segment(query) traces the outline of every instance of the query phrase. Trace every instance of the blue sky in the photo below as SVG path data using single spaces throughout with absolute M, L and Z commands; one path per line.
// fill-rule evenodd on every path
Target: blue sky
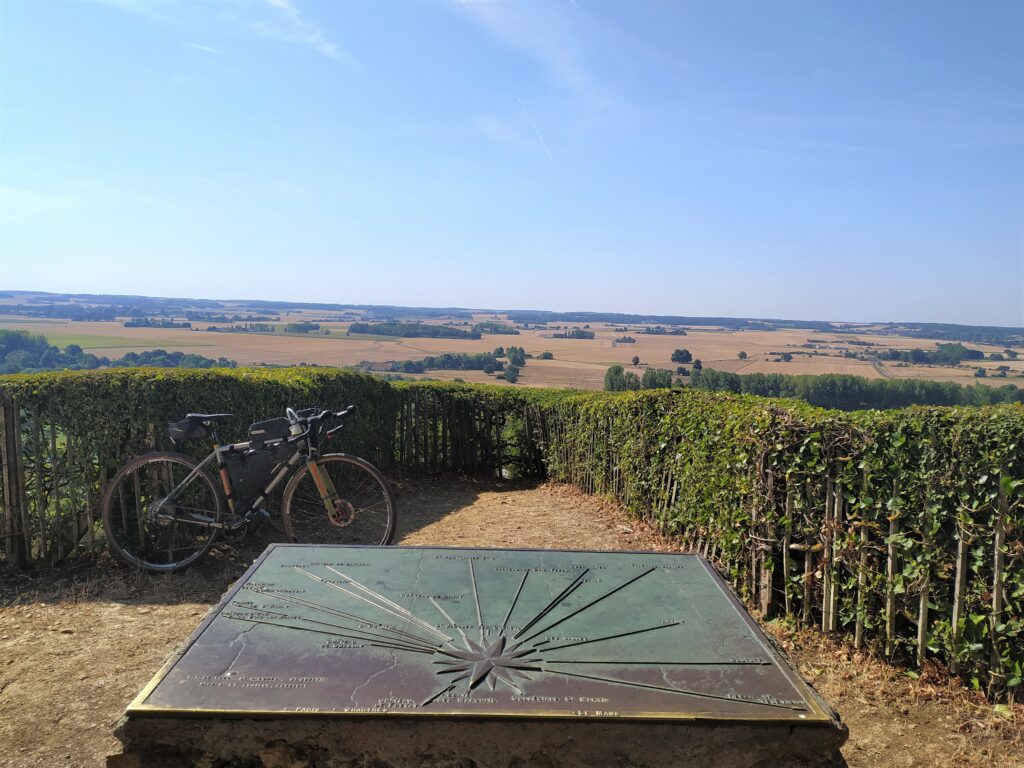
M 1024 325 L 1024 2 L 502 2 L 193 2 L 0 0 L 0 288 L 442 306 L 502 307 L 847 320 L 911 320 Z

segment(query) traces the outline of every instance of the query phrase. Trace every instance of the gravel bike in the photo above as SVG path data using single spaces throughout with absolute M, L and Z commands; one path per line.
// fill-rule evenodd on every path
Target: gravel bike
M 281 521 L 288 540 L 301 543 L 385 545 L 392 541 L 397 511 L 390 485 L 380 471 L 364 459 L 343 453 L 321 453 L 321 444 L 335 435 L 356 406 L 337 412 L 315 408 L 300 410 L 286 409 L 286 416 L 251 424 L 247 443 L 220 444 L 216 424 L 234 415 L 190 413 L 182 420 L 168 425 L 173 444 L 210 437 L 214 449 L 202 462 L 175 451 L 152 452 L 131 460 L 115 474 L 104 492 L 102 518 L 110 548 L 130 564 L 153 572 L 172 572 L 187 567 L 203 556 L 222 535 L 240 538 L 251 528 L 269 518 L 265 505 L 272 492 L 288 477 L 281 501 Z M 219 485 L 211 472 L 215 466 Z

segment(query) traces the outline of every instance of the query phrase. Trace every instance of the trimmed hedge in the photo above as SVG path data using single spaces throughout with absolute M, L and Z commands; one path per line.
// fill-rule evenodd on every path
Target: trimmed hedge
M 103 545 L 95 524 L 101 485 L 129 455 L 165 442 L 165 424 L 189 411 L 226 410 L 238 415 L 224 430 L 224 438 L 243 440 L 248 423 L 283 412 L 285 406 L 358 404 L 361 409 L 337 445 L 388 466 L 506 477 L 548 477 L 617 499 L 633 514 L 651 519 L 685 546 L 714 558 L 746 600 L 765 614 L 786 613 L 798 621 L 849 635 L 856 646 L 874 645 L 893 659 L 918 664 L 931 655 L 993 693 L 1019 689 L 1024 661 L 1024 573 L 1024 407 L 927 408 L 842 413 L 791 401 L 692 390 L 593 393 L 437 383 L 388 382 L 345 371 L 314 369 L 203 371 L 127 370 L 0 377 L 0 395 L 4 400 L 5 521 L 9 564 L 54 559 Z

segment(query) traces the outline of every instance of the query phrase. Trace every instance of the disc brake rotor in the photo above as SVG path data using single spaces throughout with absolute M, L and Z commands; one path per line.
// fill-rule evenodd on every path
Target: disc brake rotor
M 348 500 L 340 499 L 336 502 L 334 510 L 328 514 L 329 521 L 335 526 L 341 528 L 346 527 L 354 522 L 356 515 L 356 509 Z

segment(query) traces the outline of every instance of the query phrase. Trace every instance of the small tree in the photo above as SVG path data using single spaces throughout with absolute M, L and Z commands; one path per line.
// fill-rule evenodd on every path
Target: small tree
M 640 362 L 640 359 L 638 355 L 634 355 L 632 358 L 632 364 L 635 368 L 635 366 L 639 366 Z
M 671 361 L 677 363 L 688 363 L 692 361 L 692 356 L 689 350 L 685 349 L 675 349 L 671 356 Z
M 987 372 L 985 368 L 980 367 L 975 370 L 974 376 L 977 377 L 982 378 L 987 376 Z
M 647 368 L 645 371 L 641 380 L 642 389 L 650 389 L 671 388 L 672 384 L 672 375 L 669 370 L 663 369 Z
M 520 372 L 518 367 L 511 364 L 509 364 L 504 367 L 504 379 L 510 383 L 516 383 L 519 377 Z
M 698 371 L 702 370 L 702 361 L 699 359 L 697 359 L 693 361 L 693 365 L 692 366 L 694 370 Z
M 676 369 L 676 373 L 681 376 L 689 376 L 689 371 L 686 367 L 682 366 L 678 366 Z
M 744 351 L 740 351 L 738 354 L 738 359 L 742 360 L 746 360 L 748 358 L 748 354 Z
M 526 360 L 524 347 L 509 346 L 506 350 L 506 356 L 511 364 L 518 367 L 525 365 Z
M 553 353 L 549 351 L 545 351 L 539 355 L 539 359 L 545 360 L 549 360 L 554 359 Z
M 625 378 L 623 365 L 612 365 L 606 372 L 604 382 L 604 389 L 607 391 L 621 391 L 625 390 Z
M 779 359 L 783 362 L 791 362 L 793 358 L 792 354 L 787 352 L 782 354 Z

